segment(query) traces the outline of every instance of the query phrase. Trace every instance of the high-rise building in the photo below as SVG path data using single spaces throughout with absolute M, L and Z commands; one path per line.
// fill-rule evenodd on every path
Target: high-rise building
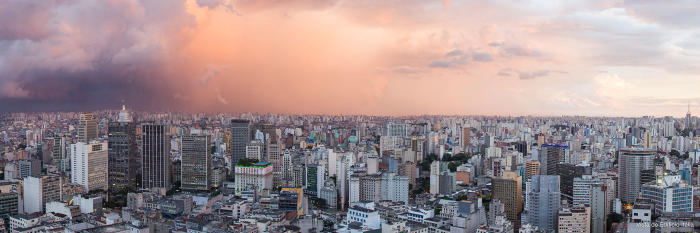
M 515 172 L 504 172 L 502 176 L 492 179 L 493 194 L 493 198 L 499 200 L 503 203 L 505 211 L 505 215 L 510 222 L 519 227 L 520 223 L 520 214 L 523 208 L 522 203 L 522 178 Z
M 565 151 L 568 147 L 563 145 L 547 144 L 543 144 L 540 151 L 539 158 L 541 170 L 541 174 L 548 175 L 555 175 L 557 171 L 557 166 L 559 163 L 564 161 Z
M 212 166 L 211 151 L 211 135 L 182 135 L 181 152 L 182 159 L 181 166 L 181 186 L 183 190 L 208 191 L 211 187 Z
M 88 143 L 79 142 L 75 144 L 71 144 L 71 182 L 84 186 L 87 191 L 100 190 L 107 190 L 108 186 L 108 154 L 107 143 L 93 142 Z
M 109 190 L 113 192 L 127 188 L 134 188 L 139 187 L 141 178 L 141 159 L 139 158 L 136 134 L 136 126 L 132 121 L 124 106 L 123 106 L 116 121 L 109 123 L 108 128 L 108 174 Z
M 386 128 L 386 135 L 383 136 L 392 136 L 407 137 L 408 135 L 408 129 L 407 124 L 403 123 L 388 122 Z
M 96 119 L 94 118 L 93 114 L 89 113 L 82 113 L 80 117 L 77 129 L 78 133 L 78 142 L 88 143 L 88 142 L 97 138 L 98 136 L 98 131 Z
M 526 173 L 525 177 L 526 183 L 532 176 L 536 175 L 539 175 L 540 173 L 540 163 L 541 162 L 532 160 L 526 162 Z
M 651 200 L 654 205 L 656 213 L 669 212 L 693 212 L 693 187 L 687 184 L 677 175 L 667 175 L 656 182 L 652 182 L 647 184 L 642 184 L 641 193 L 642 198 Z
M 168 189 L 171 185 L 170 169 L 171 165 L 170 152 L 170 140 L 168 127 L 166 125 L 156 124 L 143 124 L 141 127 L 142 132 L 141 139 L 140 148 L 142 156 L 142 187 L 146 189 L 157 188 L 163 188 Z
M 408 177 L 404 176 L 399 176 L 394 173 L 390 173 L 370 174 L 361 173 L 350 176 L 349 183 L 350 207 L 361 202 L 377 202 L 385 200 L 407 203 L 408 201 Z
M 590 187 L 590 196 L 591 218 L 591 222 L 590 226 L 591 232 L 596 233 L 605 233 L 606 225 L 606 217 L 610 211 L 608 205 L 611 200 L 609 200 L 606 194 L 608 186 L 594 183 Z
M 560 176 L 560 191 L 564 197 L 569 201 L 572 201 L 573 191 L 574 190 L 573 183 L 575 178 L 579 178 L 586 174 L 591 174 L 591 167 L 586 165 L 577 165 L 566 163 L 561 163 L 556 165 L 556 169 L 555 174 L 550 174 Z
M 58 176 L 51 176 L 31 177 L 32 176 L 24 178 L 23 183 L 23 195 L 24 213 L 30 214 L 32 213 L 43 212 L 46 203 L 53 201 L 57 201 L 60 199 L 61 191 L 61 178 Z
M 306 191 L 309 195 L 314 196 L 318 196 L 323 185 L 325 181 L 325 167 L 321 165 L 313 164 L 308 164 L 306 167 Z
M 641 181 L 641 171 L 646 170 L 653 169 L 653 161 L 656 155 L 656 150 L 636 149 L 624 149 L 619 151 L 618 161 L 619 167 L 618 189 L 619 195 L 618 195 L 622 202 L 630 204 L 634 202 L 638 197 L 643 183 Z
M 590 207 L 582 207 L 566 208 L 561 210 L 558 214 L 558 233 L 590 233 Z
M 263 161 L 263 149 L 264 145 L 261 141 L 257 140 L 252 140 L 246 147 L 246 158 L 251 159 L 255 159 L 259 161 Z
M 462 139 L 462 147 L 463 151 L 468 151 L 468 148 L 471 144 L 471 128 L 469 127 L 465 127 L 463 128 Z
M 250 140 L 250 121 L 246 120 L 239 119 L 231 120 L 231 164 L 233 164 L 232 170 L 236 169 L 235 168 L 235 164 L 241 159 L 246 158 L 246 148 Z
M 59 169 L 63 172 L 67 171 L 62 165 L 62 161 L 67 158 L 66 153 L 66 141 L 64 136 L 62 135 L 56 134 L 53 138 L 52 157 L 52 162 L 59 167 Z
M 557 223 L 558 217 L 558 212 L 560 208 L 561 200 L 559 176 L 545 175 L 534 175 L 531 179 L 527 186 L 526 197 L 526 216 L 525 218 L 528 223 L 546 231 L 555 231 L 558 227 Z
M 430 194 L 436 195 L 440 193 L 440 161 L 433 161 L 430 166 Z
M 22 179 L 26 177 L 31 176 L 37 177 L 41 174 L 42 164 L 41 160 L 33 159 L 23 159 L 21 160 L 17 160 L 18 179 Z

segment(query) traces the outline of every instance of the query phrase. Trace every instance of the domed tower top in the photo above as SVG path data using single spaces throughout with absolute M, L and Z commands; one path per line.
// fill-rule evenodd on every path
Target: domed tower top
M 132 120 L 131 116 L 130 115 L 126 109 L 124 105 L 122 105 L 122 109 L 119 113 L 117 122 L 131 122 Z

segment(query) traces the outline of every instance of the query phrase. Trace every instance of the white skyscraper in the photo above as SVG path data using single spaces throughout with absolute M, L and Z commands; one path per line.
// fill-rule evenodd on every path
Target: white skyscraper
M 101 189 L 105 190 L 108 186 L 108 147 L 107 143 L 99 143 L 95 142 L 87 143 L 79 142 L 71 145 L 71 182 L 79 184 L 85 187 L 89 191 Z

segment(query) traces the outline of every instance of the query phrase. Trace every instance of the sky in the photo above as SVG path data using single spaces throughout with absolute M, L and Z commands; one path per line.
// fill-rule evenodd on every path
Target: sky
M 268 1 L 240 0 L 0 0 L 0 112 L 37 111 L 89 111 L 103 109 L 119 109 L 122 103 L 133 109 L 147 111 L 230 112 L 260 112 L 302 114 L 436 115 L 444 114 L 493 115 L 683 116 L 690 105 L 691 112 L 700 112 L 700 5 L 697 1 L 544 0 L 494 1 L 362 0 L 334 1 L 330 0 Z

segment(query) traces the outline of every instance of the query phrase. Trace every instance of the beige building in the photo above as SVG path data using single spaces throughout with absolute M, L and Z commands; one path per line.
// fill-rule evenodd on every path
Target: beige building
M 590 233 L 590 207 L 576 207 L 574 208 L 566 208 L 559 211 L 558 220 L 558 233 Z
M 493 199 L 499 199 L 504 204 L 506 217 L 510 221 L 516 226 L 520 226 L 520 214 L 523 210 L 522 191 L 522 178 L 515 172 L 504 172 L 501 177 L 497 177 L 492 180 L 493 194 Z

